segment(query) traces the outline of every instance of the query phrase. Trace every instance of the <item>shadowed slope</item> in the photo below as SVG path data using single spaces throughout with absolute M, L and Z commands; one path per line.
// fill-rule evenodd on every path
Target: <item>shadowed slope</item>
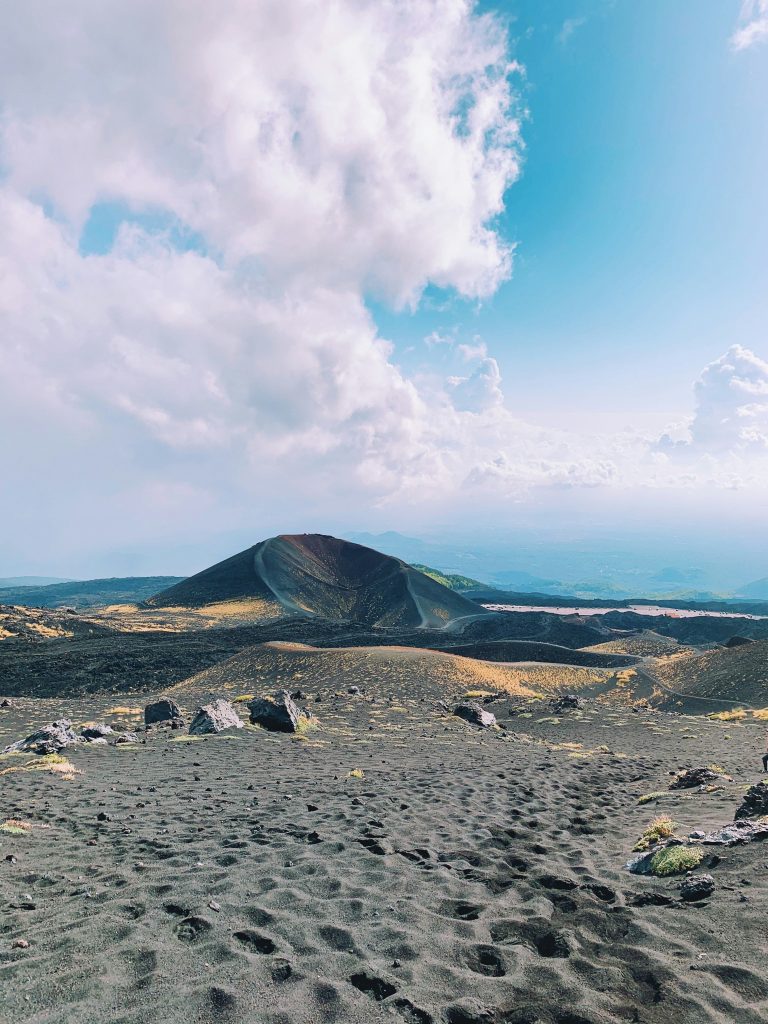
M 202 607 L 215 602 L 255 600 L 269 603 L 277 613 L 321 617 L 331 620 L 347 620 L 378 626 L 401 627 L 441 627 L 459 619 L 488 614 L 476 604 L 457 594 L 399 560 L 360 545 L 323 535 L 279 536 L 262 542 L 154 596 L 146 603 L 155 607 Z

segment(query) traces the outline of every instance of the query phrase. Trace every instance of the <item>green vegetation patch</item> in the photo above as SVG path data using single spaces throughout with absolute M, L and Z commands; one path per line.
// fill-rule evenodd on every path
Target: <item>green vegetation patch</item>
M 487 590 L 488 585 L 474 579 L 462 575 L 454 574 L 445 574 L 437 570 L 422 564 L 414 563 L 412 567 L 446 587 L 452 590 L 457 590 L 479 588 L 486 588 Z
M 698 847 L 680 846 L 669 846 L 658 851 L 653 856 L 650 863 L 651 874 L 662 877 L 683 873 L 696 868 L 703 858 L 704 851 Z

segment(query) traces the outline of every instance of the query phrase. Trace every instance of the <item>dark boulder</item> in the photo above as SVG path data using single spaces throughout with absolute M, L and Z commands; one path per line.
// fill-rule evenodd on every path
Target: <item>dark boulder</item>
M 164 698 L 147 705 L 144 710 L 144 720 L 146 725 L 171 722 L 182 718 L 181 708 L 172 700 Z
M 682 899 L 687 902 L 696 902 L 709 898 L 715 890 L 715 882 L 711 875 L 707 874 L 691 875 L 685 878 L 680 887 L 680 894 Z
M 749 788 L 745 795 L 741 805 L 736 812 L 734 818 L 737 820 L 746 818 L 759 817 L 768 815 L 768 783 L 764 782 L 759 782 Z
M 474 702 L 463 702 L 455 706 L 453 710 L 454 715 L 469 723 L 485 728 L 492 726 L 497 722 L 494 714 L 484 709 L 478 704 Z
M 78 743 L 80 739 L 71 728 L 71 721 L 62 719 L 48 724 L 29 736 L 5 748 L 2 753 L 22 752 L 28 751 L 40 754 L 54 753 L 70 745 Z
M 669 785 L 669 789 L 673 790 L 694 788 L 698 786 L 710 784 L 724 777 L 712 769 L 707 767 L 697 767 L 685 771 L 675 777 Z
M 280 691 L 272 697 L 254 699 L 248 706 L 251 723 L 271 731 L 294 733 L 298 731 L 302 718 L 306 717 L 294 702 L 287 691 Z
M 96 724 L 91 726 L 87 726 L 82 729 L 80 735 L 85 741 L 92 742 L 99 739 L 106 739 L 113 735 L 114 731 L 109 725 L 103 724 Z
M 217 698 L 198 709 L 189 727 L 189 734 L 198 735 L 217 733 L 232 728 L 243 728 L 243 723 L 232 705 L 227 701 L 221 698 Z
M 575 694 L 567 694 L 562 696 L 552 699 L 549 704 L 550 711 L 554 713 L 561 713 L 567 711 L 580 709 L 583 705 L 583 700 Z
M 113 742 L 114 745 L 133 744 L 139 742 L 139 736 L 134 732 L 125 732 L 117 734 Z

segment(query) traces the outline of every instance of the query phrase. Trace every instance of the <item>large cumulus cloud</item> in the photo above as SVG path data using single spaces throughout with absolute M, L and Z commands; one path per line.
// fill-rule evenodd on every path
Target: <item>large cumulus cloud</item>
M 637 437 L 581 438 L 524 424 L 505 403 L 499 365 L 481 343 L 464 347 L 460 372 L 443 380 L 408 379 L 369 313 L 371 297 L 397 308 L 417 306 L 428 284 L 476 301 L 488 299 L 512 271 L 513 243 L 496 228 L 506 192 L 519 174 L 522 149 L 516 67 L 502 25 L 466 0 L 230 0 L 214 5 L 198 0 L 75 0 L 59 12 L 40 0 L 0 2 L 0 429 L 19 440 L 7 454 L 0 501 L 5 515 L 32 529 L 24 498 L 34 496 L 41 523 L 54 503 L 59 521 L 84 517 L 97 503 L 103 518 L 123 516 L 120 529 L 139 528 L 127 509 L 141 506 L 172 530 L 182 514 L 211 524 L 255 515 L 269 500 L 275 509 L 346 510 L 352 520 L 366 505 L 446 500 L 471 506 L 476 493 L 518 498 L 530 487 L 591 488 L 664 475 L 671 453 Z M 81 244 L 105 208 L 121 223 L 114 237 L 96 249 Z M 760 433 L 759 395 L 741 405 L 740 429 Z M 691 443 L 702 442 L 702 413 Z

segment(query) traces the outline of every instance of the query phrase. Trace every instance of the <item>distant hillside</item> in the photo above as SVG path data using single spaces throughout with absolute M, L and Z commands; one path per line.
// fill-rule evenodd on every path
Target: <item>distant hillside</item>
M 442 585 L 454 591 L 462 591 L 474 588 L 484 588 L 486 585 L 478 581 L 466 576 L 455 574 L 446 574 L 423 564 L 413 563 L 412 568 L 426 575 L 435 580 Z
M 83 608 L 125 603 L 139 603 L 166 587 L 179 583 L 184 577 L 154 576 L 104 579 L 63 582 L 42 586 L 14 586 L 0 589 L 0 604 L 47 608 L 68 607 Z
M 61 583 L 72 582 L 69 578 L 50 577 L 38 576 L 20 576 L 14 577 L 0 578 L 0 589 L 23 587 L 38 587 Z
M 152 597 L 147 603 L 153 607 L 203 607 L 222 602 L 253 603 L 254 616 L 297 615 L 360 623 L 378 627 L 444 627 L 455 621 L 489 615 L 482 608 L 402 561 L 358 544 L 319 534 L 278 536 L 259 543 Z
M 768 576 L 741 587 L 737 596 L 753 600 L 763 600 L 768 601 Z

